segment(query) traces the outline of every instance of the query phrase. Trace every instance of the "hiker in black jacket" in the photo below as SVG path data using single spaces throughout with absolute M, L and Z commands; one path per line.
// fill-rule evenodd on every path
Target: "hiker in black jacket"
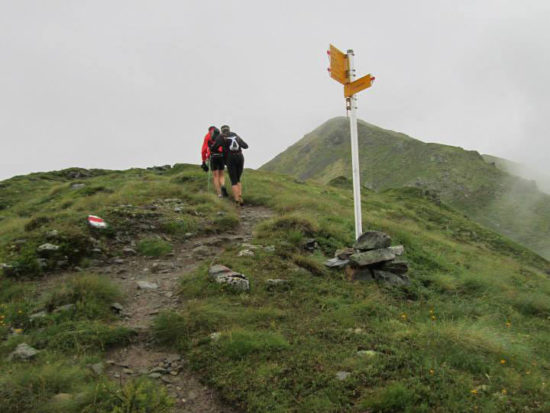
M 221 135 L 224 140 L 224 150 L 225 160 L 231 181 L 233 197 L 234 197 L 236 203 L 241 206 L 243 205 L 241 178 L 244 167 L 244 157 L 242 153 L 242 149 L 247 149 L 248 147 L 247 143 L 242 140 L 236 133 L 230 131 L 230 127 L 224 124 L 221 128 Z

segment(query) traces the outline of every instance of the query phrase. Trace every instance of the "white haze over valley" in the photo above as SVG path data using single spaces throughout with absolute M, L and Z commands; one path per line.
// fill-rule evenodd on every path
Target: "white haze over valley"
M 200 144 L 208 126 L 227 123 L 251 145 L 245 156 L 247 167 L 259 167 L 329 118 L 345 115 L 342 87 L 328 77 L 326 50 L 330 42 L 343 50 L 354 48 L 358 75 L 372 73 L 378 78 L 373 88 L 360 94 L 358 116 L 365 121 L 427 141 L 449 144 L 513 160 L 523 165 L 531 177 L 540 173 L 539 186 L 550 191 L 548 174 L 550 93 L 550 2 L 546 1 L 344 1 L 138 1 L 0 0 L 0 180 L 18 174 L 76 166 L 117 169 L 177 163 L 200 163 Z

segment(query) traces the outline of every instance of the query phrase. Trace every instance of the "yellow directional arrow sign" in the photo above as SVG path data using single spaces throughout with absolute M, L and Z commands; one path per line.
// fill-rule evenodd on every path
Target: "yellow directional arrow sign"
M 348 62 L 347 55 L 342 52 L 331 44 L 329 53 L 330 57 L 330 74 L 332 78 L 341 83 L 344 84 L 348 83 L 349 79 L 348 78 Z
M 344 94 L 346 98 L 350 97 L 355 94 L 367 88 L 371 87 L 375 79 L 371 74 L 365 76 L 350 83 L 344 84 Z

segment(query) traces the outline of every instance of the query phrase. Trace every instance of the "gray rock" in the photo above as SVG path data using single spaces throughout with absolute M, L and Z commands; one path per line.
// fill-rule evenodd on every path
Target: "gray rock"
M 104 366 L 103 362 L 100 362 L 90 365 L 90 369 L 92 370 L 95 375 L 99 376 L 103 374 L 104 372 Z
M 349 260 L 342 260 L 336 257 L 328 260 L 325 262 L 325 266 L 332 268 L 341 269 L 345 267 L 345 266 L 349 264 Z
M 176 213 L 181 213 L 183 210 L 183 208 L 179 207 L 174 207 L 174 210 L 172 210 Z
M 210 249 L 206 246 L 201 245 L 194 248 L 193 247 L 192 253 L 195 258 L 202 258 L 208 256 L 210 252 Z
M 243 249 L 245 250 L 241 250 L 238 254 L 239 257 L 243 257 L 244 256 L 249 257 L 253 257 L 255 255 L 253 251 L 248 249 Z
M 375 280 L 374 276 L 372 272 L 369 268 L 361 268 L 363 269 L 359 269 L 353 273 L 353 279 L 359 281 L 373 281 Z
M 181 356 L 179 354 L 171 354 L 166 357 L 166 361 L 171 364 L 182 360 Z
M 74 190 L 76 190 L 84 188 L 86 185 L 82 183 L 75 183 L 71 184 L 70 188 Z
M 137 283 L 138 289 L 147 290 L 154 290 L 158 289 L 158 284 L 149 282 L 147 281 L 137 281 Z
M 167 374 L 168 372 L 165 368 L 161 367 L 156 367 L 152 369 L 151 368 L 150 373 L 156 373 Z
M 132 255 L 136 255 L 137 253 L 133 248 L 129 247 L 124 247 L 122 251 L 123 251 L 124 254 L 128 256 Z
M 354 248 L 361 251 L 367 251 L 377 249 L 388 248 L 391 244 L 391 240 L 390 236 L 382 232 L 378 231 L 368 231 L 360 235 L 354 245 Z
M 349 260 L 349 257 L 355 253 L 355 250 L 352 248 L 342 248 L 344 249 L 340 249 L 335 252 L 335 257 L 341 260 Z
M 44 258 L 37 258 L 36 261 L 38 265 L 41 269 L 46 269 L 48 266 L 48 261 Z
M 133 375 L 134 373 L 133 369 L 125 368 L 121 371 L 125 374 L 128 375 Z
M 219 332 L 214 332 L 209 335 L 211 336 L 209 336 L 212 341 L 218 341 L 221 337 L 222 334 Z
M 336 378 L 340 381 L 342 381 L 348 378 L 351 374 L 350 372 L 344 371 L 338 371 L 336 374 Z
M 407 261 L 399 259 L 394 259 L 396 260 L 389 261 L 382 264 L 381 270 L 391 272 L 395 274 L 406 274 L 408 271 L 408 265 Z
M 37 248 L 38 253 L 39 252 L 50 252 L 57 251 L 60 247 L 56 245 L 50 243 L 46 243 L 41 245 Z
M 123 259 L 119 258 L 114 258 L 112 261 L 113 264 L 119 264 L 117 265 L 123 264 L 126 262 Z
M 232 289 L 238 291 L 249 291 L 250 287 L 248 279 L 243 274 L 232 272 L 231 273 L 218 276 L 215 280 L 218 284 L 226 285 Z
M 51 230 L 46 233 L 46 237 L 50 239 L 54 239 L 58 237 L 59 233 L 57 230 Z
M 161 379 L 164 383 L 169 384 L 173 383 L 172 382 L 172 379 L 168 376 L 162 376 Z
M 209 269 L 209 275 L 212 280 L 214 280 L 219 276 L 226 274 L 232 273 L 231 269 L 227 267 L 222 265 L 217 264 L 212 266 Z
M 308 239 L 306 239 L 303 245 L 303 248 L 306 250 L 311 252 L 318 248 L 319 246 L 316 240 L 312 238 Z
M 66 393 L 58 393 L 52 397 L 52 400 L 57 403 L 61 403 L 66 402 L 72 400 L 73 396 L 72 394 Z
M 291 287 L 291 283 L 289 280 L 281 279 L 267 279 L 266 282 L 266 288 L 269 290 L 289 290 Z
M 354 265 L 360 267 L 364 267 L 370 265 L 395 259 L 395 255 L 387 248 L 381 248 L 383 249 L 372 250 L 364 252 L 354 253 L 350 258 L 350 262 Z
M 147 376 L 153 379 L 157 379 L 163 376 L 161 375 L 163 374 L 157 373 L 152 373 Z
M 392 246 L 387 249 L 389 249 L 395 254 L 393 255 L 400 256 L 404 254 L 404 247 L 403 245 L 399 245 L 397 246 Z
M 112 308 L 115 312 L 120 313 L 124 311 L 124 307 L 119 303 L 117 302 L 111 304 L 111 310 Z
M 260 248 L 260 246 L 252 244 L 246 243 L 242 243 L 241 246 L 243 249 L 252 250 L 256 250 Z
M 12 353 L 8 356 L 8 360 L 28 360 L 34 358 L 40 351 L 25 343 L 20 343 Z
M 0 268 L 5 276 L 11 276 L 15 275 L 15 268 L 11 265 L 4 263 L 0 263 Z
M 273 245 L 268 245 L 270 246 L 265 246 L 264 249 L 266 252 L 275 252 L 275 246 Z
M 41 311 L 30 315 L 29 318 L 32 322 L 33 321 L 40 319 L 45 318 L 47 315 L 46 311 Z
M 377 281 L 386 283 L 392 285 L 400 286 L 405 285 L 409 285 L 410 281 L 408 277 L 404 275 L 399 275 L 391 273 L 386 271 L 378 270 L 373 270 L 373 275 Z
M 75 308 L 75 304 L 68 304 L 57 307 L 53 312 L 54 313 L 58 313 L 62 312 L 71 311 Z
M 357 355 L 359 356 L 371 358 L 376 356 L 379 354 L 375 351 L 371 350 L 359 350 L 361 351 L 357 351 Z

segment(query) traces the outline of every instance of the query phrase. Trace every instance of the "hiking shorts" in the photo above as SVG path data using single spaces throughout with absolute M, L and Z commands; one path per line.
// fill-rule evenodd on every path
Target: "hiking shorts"
M 231 185 L 235 185 L 239 183 L 244 167 L 244 156 L 240 153 L 233 154 L 229 153 L 227 160 L 227 167 L 231 182 Z
M 225 167 L 224 163 L 224 159 L 223 156 L 211 156 L 210 161 L 210 166 L 212 171 L 223 171 Z

